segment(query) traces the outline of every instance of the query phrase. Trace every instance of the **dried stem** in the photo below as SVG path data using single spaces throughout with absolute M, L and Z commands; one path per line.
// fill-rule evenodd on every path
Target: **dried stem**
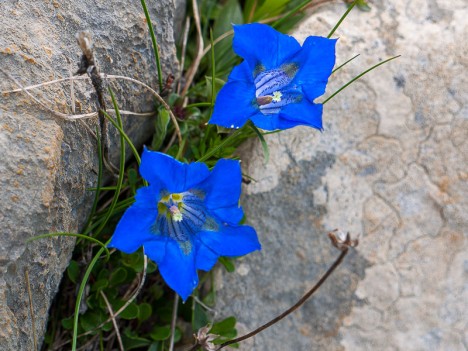
M 31 327 L 33 336 L 33 340 L 34 350 L 37 351 L 38 349 L 36 333 L 35 322 L 32 293 L 30 283 L 28 271 L 26 268 L 24 271 L 25 278 L 28 294 L 29 299 L 29 303 L 31 318 Z
M 176 94 L 180 94 L 181 83 L 182 77 L 182 73 L 184 69 L 186 52 L 188 37 L 190 25 L 190 17 L 187 17 L 185 22 L 182 43 L 181 57 L 180 64 L 179 75 L 177 81 L 177 85 Z
M 104 292 L 101 289 L 100 293 L 103 298 L 109 312 L 114 328 L 119 345 L 120 350 L 123 351 L 125 350 L 123 346 L 122 340 L 120 334 L 118 325 L 116 319 L 116 317 L 113 311 L 112 306 L 109 302 Z
M 198 69 L 200 63 L 203 56 L 203 38 L 201 30 L 200 20 L 198 7 L 197 0 L 192 0 L 193 14 L 195 22 L 195 25 L 197 33 L 197 55 L 187 73 L 186 80 L 184 87 L 181 94 L 182 97 L 185 96 L 193 80 Z
M 114 313 L 114 318 L 118 316 L 133 302 L 140 292 L 145 282 L 146 277 L 147 267 L 148 260 L 146 255 L 144 253 L 144 264 L 140 282 L 139 285 L 133 294 L 125 303 L 121 308 Z M 102 328 L 107 323 L 112 320 L 112 318 L 108 318 L 108 319 L 99 325 L 95 328 L 79 335 L 78 336 L 78 337 L 82 337 L 91 334 L 95 331 Z M 56 349 L 58 349 L 71 342 L 71 340 L 69 340 L 59 345 Z
M 97 104 L 101 137 L 101 150 L 105 164 L 111 173 L 117 172 L 117 170 L 110 161 L 109 156 L 109 149 L 108 128 L 107 121 L 105 117 L 106 107 L 103 90 L 104 83 L 99 71 L 99 69 L 95 60 L 93 50 L 93 42 L 91 34 L 86 31 L 82 31 L 76 34 L 77 42 L 83 54 L 80 63 L 79 68 L 76 74 L 79 75 L 86 73 L 90 79 L 95 90 L 97 98 Z
M 171 327 L 171 333 L 170 340 L 169 351 L 173 351 L 174 345 L 175 329 L 176 325 L 177 313 L 179 300 L 179 296 L 176 292 L 175 294 L 172 314 L 171 324 L 170 329 Z
M 58 112 L 51 109 L 36 98 L 30 93 L 27 91 L 29 90 L 52 84 L 72 80 L 91 79 L 88 77 L 71 77 L 59 79 L 35 85 L 24 87 L 14 78 L 6 72 L 0 67 L 0 71 L 2 72 L 20 88 L 18 89 L 0 92 L 4 94 L 20 92 L 24 92 L 40 105 L 56 116 L 68 120 L 73 120 L 85 118 L 89 118 L 97 116 L 97 112 L 79 115 L 69 115 Z M 105 79 L 120 79 L 130 81 L 143 87 L 153 94 L 153 95 L 164 107 L 168 112 L 173 123 L 180 143 L 182 142 L 182 138 L 179 126 L 175 116 L 166 102 L 156 91 L 144 83 L 138 80 L 129 77 L 117 75 L 107 75 L 101 73 L 101 77 Z M 144 114 L 127 111 L 120 111 L 121 114 L 133 114 L 143 116 L 147 116 L 148 114 Z
M 229 345 L 240 342 L 254 336 L 259 333 L 271 326 L 277 323 L 284 318 L 296 310 L 306 302 L 322 285 L 334 271 L 342 262 L 348 252 L 348 248 L 346 246 L 341 252 L 339 256 L 326 272 L 314 286 L 294 305 L 284 312 L 267 323 L 263 325 L 251 332 L 245 335 L 229 341 L 222 343 L 216 350 L 216 351 L 220 350 Z M 193 348 L 189 350 L 197 350 Z

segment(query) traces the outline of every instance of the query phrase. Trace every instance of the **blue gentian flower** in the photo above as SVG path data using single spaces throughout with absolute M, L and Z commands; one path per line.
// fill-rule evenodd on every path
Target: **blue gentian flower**
M 299 125 L 304 125 L 322 129 L 322 105 L 312 102 L 324 93 L 328 79 L 331 74 L 335 61 L 335 46 L 336 40 L 311 36 L 307 38 L 302 46 L 292 37 L 281 33 L 266 25 L 256 23 L 243 25 L 234 25 L 233 50 L 245 60 L 233 69 L 226 83 L 217 96 L 212 117 L 209 123 L 229 128 L 240 128 L 250 119 L 256 126 L 265 130 L 287 129 Z
M 211 172 L 204 163 L 184 164 L 165 154 L 144 149 L 140 167 L 140 175 L 149 182 L 149 186 L 138 189 L 134 203 L 124 214 L 117 226 L 109 246 L 114 247 L 126 253 L 132 253 L 142 246 L 149 257 L 158 264 L 160 273 L 168 285 L 180 295 L 184 302 L 198 284 L 197 269 L 208 271 L 213 267 L 219 256 L 241 256 L 261 248 L 255 231 L 251 226 L 239 225 L 244 213 L 239 205 L 241 189 L 241 173 L 239 161 L 220 159 Z

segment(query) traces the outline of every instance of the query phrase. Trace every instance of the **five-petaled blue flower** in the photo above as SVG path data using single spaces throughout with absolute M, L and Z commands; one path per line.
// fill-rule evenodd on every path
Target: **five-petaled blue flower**
M 241 256 L 261 248 L 255 231 L 251 226 L 239 225 L 244 213 L 239 205 L 241 186 L 241 173 L 239 161 L 220 159 L 211 172 L 204 163 L 184 164 L 167 155 L 145 149 L 142 156 L 140 170 L 141 176 L 149 182 L 149 186 L 141 188 L 137 191 L 135 202 L 124 214 L 117 226 L 109 246 L 114 247 L 126 253 L 132 253 L 143 246 L 147 255 L 158 264 L 160 273 L 168 285 L 186 300 L 198 283 L 197 269 L 208 271 L 213 267 L 219 256 Z
M 299 125 L 306 125 L 322 130 L 322 105 L 312 103 L 315 99 L 324 93 L 328 79 L 331 74 L 335 61 L 335 46 L 336 40 L 311 36 L 307 38 L 302 46 L 293 37 L 280 33 L 265 24 L 234 25 L 233 50 L 245 60 L 233 69 L 225 85 L 218 94 L 210 123 L 229 128 L 240 128 L 250 119 L 257 127 L 267 130 L 286 129 Z

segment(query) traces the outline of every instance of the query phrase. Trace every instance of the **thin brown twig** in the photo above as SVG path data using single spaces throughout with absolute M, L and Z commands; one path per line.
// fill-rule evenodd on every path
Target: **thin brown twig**
M 141 280 L 138 287 L 137 288 L 133 294 L 125 303 L 121 308 L 114 313 L 114 317 L 118 316 L 133 302 L 140 292 L 145 282 L 147 269 L 148 259 L 146 255 L 145 255 L 143 250 L 144 258 L 144 262 Z M 107 320 L 103 322 L 95 328 L 79 335 L 78 336 L 78 337 L 82 337 L 88 335 L 101 328 L 107 323 L 112 320 L 109 317 Z M 57 349 L 62 347 L 67 344 L 71 342 L 71 340 L 69 340 L 57 346 Z
M 180 64 L 179 75 L 177 81 L 177 87 L 176 92 L 179 96 L 181 86 L 182 76 L 184 68 L 185 62 L 186 48 L 187 44 L 190 25 L 190 17 L 187 17 L 185 22 L 183 35 L 182 40 L 182 46 Z
M 125 350 L 123 346 L 122 340 L 120 334 L 118 325 L 116 319 L 116 317 L 113 311 L 112 306 L 109 302 L 105 294 L 101 289 L 100 293 L 102 297 L 103 298 L 109 312 L 114 328 L 118 342 L 120 350 L 123 351 Z
M 216 351 L 220 350 L 229 345 L 240 342 L 254 336 L 259 333 L 271 326 L 277 323 L 284 318 L 296 310 L 306 302 L 322 285 L 334 271 L 342 262 L 349 250 L 346 246 L 341 252 L 339 256 L 326 272 L 314 286 L 294 305 L 284 312 L 270 321 L 251 332 L 247 334 L 237 338 L 225 342 L 220 345 L 216 350 Z
M 195 58 L 192 63 L 192 64 L 187 73 L 184 87 L 180 96 L 184 97 L 189 89 L 192 82 L 198 69 L 200 63 L 203 56 L 203 46 L 204 46 L 202 33 L 201 29 L 199 12 L 198 7 L 197 0 L 192 0 L 193 13 L 197 35 L 197 54 Z
M 255 0 L 252 6 L 251 10 L 247 19 L 247 23 L 250 23 L 253 19 L 254 14 L 258 3 L 258 0 Z
M 33 339 L 34 350 L 38 351 L 38 347 L 36 334 L 35 321 L 33 305 L 33 301 L 31 288 L 30 283 L 28 270 L 26 268 L 24 271 L 25 278 L 28 294 L 29 299 L 29 303 L 31 318 L 31 327 L 32 331 Z
M 171 332 L 170 340 L 169 351 L 173 351 L 174 347 L 175 330 L 176 326 L 177 314 L 179 300 L 179 296 L 176 292 L 175 294 L 173 306 L 172 316 L 170 328 Z
M 84 118 L 89 118 L 97 116 L 97 112 L 79 115 L 67 115 L 51 109 L 27 91 L 29 90 L 52 84 L 58 83 L 70 80 L 90 79 L 87 77 L 73 77 L 63 78 L 26 87 L 23 88 L 19 82 L 0 67 L 0 71 L 2 72 L 16 84 L 21 89 L 16 89 L 7 91 L 3 91 L 0 93 L 5 94 L 19 92 L 24 92 L 40 105 L 53 114 L 67 120 L 74 120 Z M 117 75 L 107 75 L 101 73 L 101 77 L 105 79 L 120 79 L 130 81 L 143 87 L 153 94 L 153 95 L 164 107 L 168 112 L 173 123 L 176 131 L 179 143 L 183 142 L 179 126 L 177 120 L 170 107 L 162 97 L 153 89 L 141 81 L 129 77 Z M 129 111 L 119 111 L 123 114 L 129 114 L 144 115 Z

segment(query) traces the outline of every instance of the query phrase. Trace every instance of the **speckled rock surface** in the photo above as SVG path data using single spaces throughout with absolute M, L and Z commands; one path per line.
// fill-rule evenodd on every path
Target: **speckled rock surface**
M 258 229 L 264 250 L 241 259 L 235 274 L 219 273 L 218 307 L 223 315 L 236 315 L 243 326 L 250 330 L 267 321 L 294 303 L 319 277 L 337 254 L 330 247 L 325 236 L 328 230 L 338 228 L 361 234 L 360 245 L 310 302 L 287 319 L 256 337 L 244 350 L 373 350 L 442 350 L 459 351 L 468 349 L 467 223 L 468 99 L 467 57 L 468 9 L 465 1 L 416 0 L 411 2 L 398 0 L 390 2 L 375 2 L 370 13 L 353 11 L 338 30 L 337 61 L 338 65 L 359 52 L 360 57 L 335 74 L 328 88 L 328 94 L 377 61 L 399 54 L 403 56 L 373 72 L 343 92 L 325 106 L 323 134 L 304 127 L 269 136 L 270 162 L 264 166 L 260 145 L 245 154 L 244 171 L 259 181 L 245 187 L 243 203 L 250 223 Z M 346 8 L 339 3 L 323 7 L 319 14 L 313 15 L 299 27 L 294 35 L 303 40 L 309 35 L 326 35 Z
M 96 139 L 88 132 L 95 129 L 97 120 L 65 121 L 55 117 L 24 94 L 0 95 L 0 151 L 2 158 L 0 165 L 0 221 L 3 225 L 0 240 L 0 350 L 33 350 L 33 330 L 25 274 L 28 273 L 38 344 L 42 341 L 48 310 L 74 246 L 74 239 L 64 237 L 36 241 L 26 245 L 25 240 L 36 235 L 57 231 L 79 232 L 91 207 L 93 194 L 85 189 L 95 186 L 97 175 Z M 76 71 L 81 53 L 76 43 L 75 34 L 81 30 L 89 30 L 95 38 L 95 54 L 102 72 L 136 78 L 152 86 L 157 87 L 157 75 L 145 18 L 139 2 L 117 1 L 4 1 L 0 2 L 0 66 L 25 86 L 68 76 Z M 173 34 L 174 8 L 173 0 L 151 1 L 150 12 L 156 27 L 165 74 L 177 72 Z M 109 83 L 115 91 L 122 109 L 139 112 L 151 110 L 154 101 L 148 93 L 135 86 L 114 81 Z M 31 91 L 34 95 L 51 108 L 63 113 L 72 113 L 70 83 L 64 83 Z M 125 129 L 139 145 L 152 132 L 153 118 L 126 116 Z M 76 114 L 95 110 L 92 86 L 84 80 L 74 84 Z M 0 72 L 0 91 L 17 88 L 13 82 Z M 110 143 L 116 146 L 116 132 L 110 131 Z M 113 147 L 114 160 L 118 150 Z

